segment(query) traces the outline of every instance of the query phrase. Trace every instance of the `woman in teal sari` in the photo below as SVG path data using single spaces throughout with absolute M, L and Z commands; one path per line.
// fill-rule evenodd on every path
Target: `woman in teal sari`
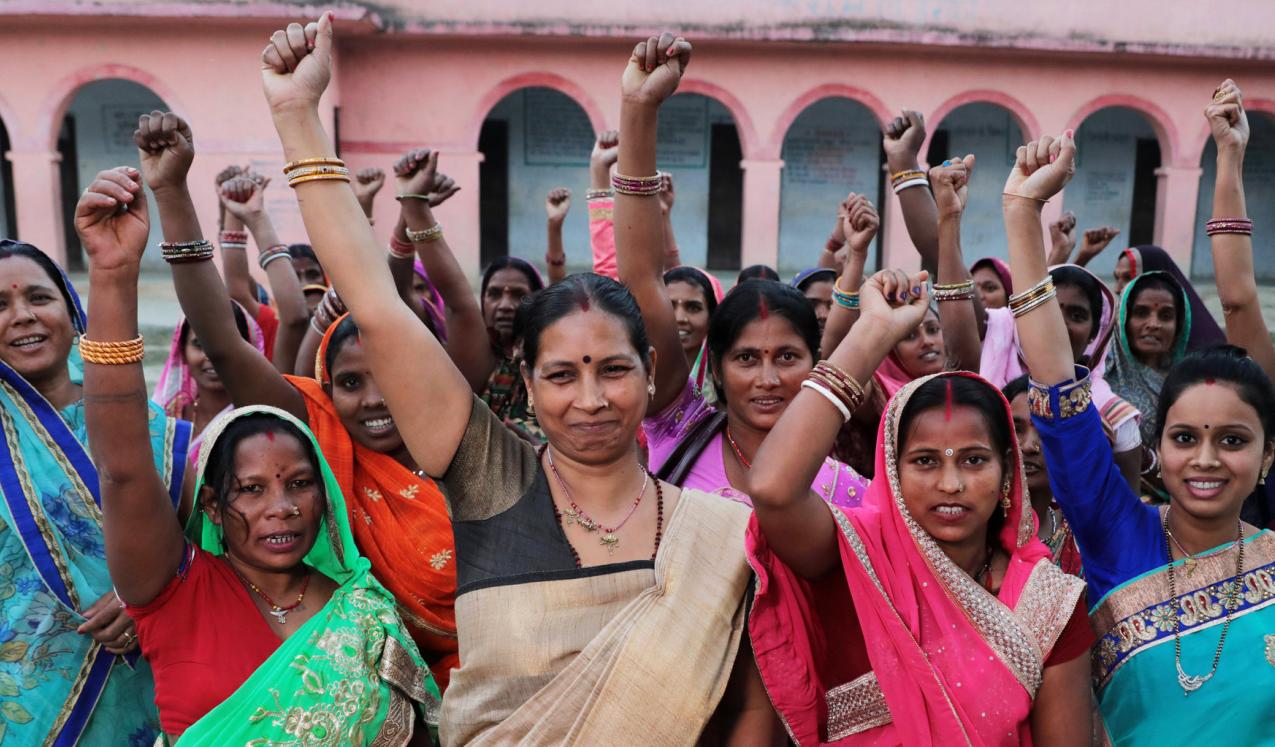
M 1236 347 L 1190 353 L 1167 372 L 1154 407 L 1161 475 L 1170 505 L 1155 506 L 1142 503 L 1117 469 L 1090 391 L 1089 371 L 1075 364 L 1068 350 L 1066 326 L 1046 274 L 1040 206 L 1064 187 L 1074 169 L 1075 147 L 1070 134 L 1025 145 L 1005 186 L 1004 209 L 1014 287 L 1029 290 L 1010 299 L 1032 382 L 1028 401 L 1042 444 L 1053 493 L 1071 527 L 1084 561 L 1091 621 L 1099 638 L 1093 657 L 1097 694 L 1108 736 L 1115 745 L 1189 744 L 1216 741 L 1245 745 L 1271 742 L 1275 695 L 1275 536 L 1240 519 L 1242 505 L 1275 463 L 1275 388 L 1260 367 Z
M 85 364 L 86 423 L 97 464 L 101 465 L 106 556 L 118 594 L 137 621 L 142 650 L 154 668 L 160 719 L 165 734 L 183 745 L 277 744 L 393 744 L 428 743 L 437 724 L 438 690 L 399 618 L 393 597 L 370 575 L 370 564 L 355 548 L 340 487 L 307 427 L 284 411 L 265 407 L 238 409 L 210 423 L 198 459 L 197 503 L 184 535 L 178 522 L 160 509 L 166 493 L 149 464 L 142 341 L 137 332 L 137 276 L 149 228 L 139 171 L 121 168 L 100 173 L 77 206 L 78 228 L 90 259 L 91 321 L 80 345 Z M 413 702 L 420 705 L 427 728 L 414 729 Z
M 60 267 L 33 245 L 0 239 L 0 343 L 0 512 L 0 742 L 16 744 L 149 745 L 158 730 L 150 668 L 138 656 L 135 628 L 114 593 L 105 558 L 98 470 L 89 455 L 81 390 L 82 368 L 76 339 L 86 326 L 78 296 Z M 158 407 L 142 410 L 142 432 L 154 457 L 144 465 L 164 494 L 156 510 L 172 516 L 181 494 L 191 433 L 189 423 L 167 418 Z

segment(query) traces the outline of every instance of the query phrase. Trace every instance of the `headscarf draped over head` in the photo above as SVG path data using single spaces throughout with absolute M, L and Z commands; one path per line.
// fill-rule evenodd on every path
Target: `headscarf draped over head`
M 838 275 L 837 271 L 831 268 L 820 267 L 806 269 L 796 274 L 790 284 L 799 290 L 804 291 L 805 286 L 813 282 L 836 282 Z
M 992 269 L 998 276 L 1005 290 L 1007 299 L 1013 292 L 1013 288 L 1011 272 L 1009 265 L 1001 259 L 993 257 L 985 257 L 975 261 L 970 268 L 971 274 L 982 268 L 986 267 Z
M 451 669 L 459 666 L 454 604 L 456 576 L 452 527 L 443 496 L 435 481 L 413 473 L 388 454 L 378 452 L 354 442 L 338 414 L 327 389 L 333 382 L 325 361 L 336 332 L 349 315 L 345 313 L 328 328 L 316 354 L 315 378 L 291 376 L 286 377 L 304 398 L 310 427 L 348 504 L 353 533 L 363 554 L 369 559 L 378 579 L 395 595 L 410 634 L 430 663 L 440 687 L 446 689 Z
M 169 353 L 151 399 L 171 417 L 187 417 L 186 409 L 194 404 L 198 393 L 197 385 L 187 365 L 183 341 L 183 331 L 190 323 L 183 317 L 175 326 L 171 339 Z M 266 352 L 263 332 L 259 324 L 236 301 L 231 301 L 246 322 L 248 333 L 247 340 L 264 356 Z
M 1185 289 L 1171 273 L 1160 271 L 1142 271 L 1125 288 L 1121 298 L 1115 336 L 1116 344 L 1112 347 L 1106 379 L 1116 394 L 1128 401 L 1142 413 L 1140 429 L 1144 445 L 1154 445 L 1158 431 L 1157 404 L 1167 373 L 1143 364 L 1136 358 L 1128 337 L 1128 316 L 1135 296 L 1149 279 L 1160 278 L 1174 289 L 1179 310 L 1178 319 L 1179 324 L 1169 357 L 1170 366 L 1181 360 L 1190 348 L 1191 333 L 1195 322 L 1194 310 Z
M 240 418 L 265 415 L 289 423 L 302 435 L 318 463 L 325 500 L 319 531 L 303 563 L 340 585 L 326 605 L 284 642 L 233 694 L 185 731 L 180 740 L 183 745 L 293 742 L 296 736 L 295 714 L 305 714 L 319 731 L 304 732 L 330 744 L 373 743 L 389 729 L 411 724 L 410 700 L 420 704 L 430 728 L 436 729 L 440 703 L 438 690 L 398 615 L 394 598 L 371 573 L 371 565 L 355 544 L 341 487 L 310 430 L 292 415 L 273 407 L 256 406 L 237 409 L 212 421 L 199 455 L 196 495 L 202 488 L 210 455 L 228 426 Z M 213 555 L 224 554 L 222 529 L 202 511 L 192 511 L 186 534 L 196 546 Z M 279 701 L 286 703 L 286 713 L 280 713 Z
M 1017 440 L 1011 427 L 1010 504 L 1000 534 L 988 538 L 1010 557 L 999 592 L 995 596 L 954 563 L 909 513 L 902 494 L 898 465 L 901 415 L 917 389 L 934 378 L 967 377 L 986 384 L 989 397 L 998 397 L 1006 419 L 1011 417 L 1009 405 L 991 384 L 969 372 L 949 372 L 921 378 L 903 387 L 890 401 L 879 428 L 876 475 L 859 509 L 830 508 L 836 522 L 842 572 L 817 583 L 802 580 L 772 554 L 754 516 L 745 542 L 759 583 L 748 629 L 770 699 L 799 744 L 825 744 L 856 734 L 874 744 L 1007 744 L 1006 729 L 1020 729 L 1013 742 L 1026 741 L 1032 701 L 1042 681 L 1044 662 L 1072 616 L 1083 591 L 1083 582 L 1053 566 L 1048 548 L 1037 537 Z M 840 724 L 844 731 L 834 733 L 833 706 L 862 717 L 862 706 L 877 699 L 872 723 Z
M 1171 257 L 1163 248 L 1151 244 L 1125 249 L 1124 255 L 1129 259 L 1131 266 L 1131 273 L 1134 278 L 1143 274 L 1153 272 L 1160 272 L 1170 274 L 1182 290 L 1189 303 L 1192 321 L 1190 334 L 1187 340 L 1187 350 L 1197 350 L 1227 343 L 1226 335 L 1211 314 L 1190 281 Z

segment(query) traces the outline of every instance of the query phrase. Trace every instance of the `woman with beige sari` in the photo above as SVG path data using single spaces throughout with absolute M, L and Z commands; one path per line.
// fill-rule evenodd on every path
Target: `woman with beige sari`
M 475 395 L 438 341 L 404 304 L 392 303 L 394 284 L 380 259 L 380 251 L 315 110 L 330 77 L 331 14 L 316 23 L 277 31 L 263 53 L 263 84 L 312 244 L 359 327 L 366 357 L 411 453 L 423 471 L 444 483 L 455 532 L 458 581 L 456 608 L 461 666 L 454 671 L 444 700 L 441 733 L 443 744 L 607 744 L 636 738 L 649 745 L 691 744 L 704 739 L 739 744 L 771 744 L 776 722 L 743 636 L 749 574 L 741 543 L 749 512 L 741 505 L 656 481 L 639 461 L 636 434 L 649 402 L 654 361 L 634 298 L 617 282 L 591 274 L 572 276 L 523 303 L 515 327 L 524 342 L 523 378 L 548 443 L 534 448 L 504 425 Z M 667 35 L 637 45 L 624 76 L 626 116 L 655 116 L 655 104 L 676 86 L 691 46 Z M 442 233 L 410 191 L 402 199 L 409 237 Z M 650 199 L 644 216 L 659 230 L 659 204 Z

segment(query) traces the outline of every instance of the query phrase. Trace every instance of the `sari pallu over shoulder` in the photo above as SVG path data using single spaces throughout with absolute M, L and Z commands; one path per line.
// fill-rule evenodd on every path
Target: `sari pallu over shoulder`
M 994 596 L 953 563 L 909 515 L 902 498 L 897 466 L 898 420 L 912 393 L 932 376 L 905 386 L 890 402 L 880 428 L 876 479 L 859 509 L 830 508 L 835 519 L 842 572 L 814 582 L 801 579 L 772 554 L 754 518 L 748 532 L 749 559 L 759 579 L 749 626 L 755 656 L 771 699 L 796 744 L 943 744 L 993 745 L 1030 744 L 1029 715 L 1048 655 L 1072 616 L 1083 591 L 1083 582 L 1060 571 L 1036 535 L 1015 439 L 1011 507 L 997 541 L 1010 559 L 998 596 Z
M 1188 571 L 1185 559 L 1173 562 L 1178 599 L 1170 597 L 1167 564 L 1130 580 L 1108 592 L 1090 611 L 1098 642 L 1093 651 L 1093 670 L 1103 719 L 1113 745 L 1206 743 L 1224 738 L 1230 744 L 1265 744 L 1272 738 L 1271 714 L 1275 712 L 1275 534 L 1267 530 L 1246 538 L 1244 572 L 1240 578 L 1239 604 L 1233 615 L 1215 676 L 1185 697 L 1177 681 L 1174 645 L 1175 617 L 1180 631 L 1182 670 L 1195 676 L 1209 673 L 1226 615 L 1226 604 L 1235 575 L 1237 553 L 1228 548 L 1196 560 Z
M 649 562 L 584 568 L 561 577 L 466 591 L 457 604 L 475 605 L 474 616 L 520 614 L 536 619 L 536 609 L 550 614 L 572 605 L 575 625 L 598 625 L 587 630 L 570 629 L 570 620 L 557 630 L 540 629 L 536 647 L 513 641 L 505 645 L 482 638 L 466 649 L 464 667 L 456 677 L 473 671 L 482 675 L 469 688 L 449 690 L 444 707 L 443 744 L 601 745 L 639 741 L 654 746 L 695 744 L 724 694 L 744 629 L 745 601 L 749 572 L 739 545 L 750 512 L 743 506 L 696 490 L 683 490 L 651 569 Z M 503 653 L 516 646 L 515 657 Z M 580 648 L 572 641 L 588 641 Z
M 150 668 L 135 654 L 120 658 L 106 652 L 96 641 L 75 631 L 84 620 L 82 612 L 113 589 L 106 566 L 98 475 L 89 453 L 81 402 L 59 411 L 16 371 L 0 362 L 0 590 L 0 663 L 0 700 L 0 741 L 36 745 L 108 745 L 153 739 L 158 727 Z M 156 406 L 149 413 L 150 444 L 156 466 L 176 510 L 186 472 L 191 424 L 166 417 Z M 56 280 L 72 305 L 69 311 L 75 331 L 82 334 L 87 324 L 78 296 L 60 267 Z M 72 382 L 81 384 L 83 365 L 74 346 L 67 363 Z
M 426 727 L 436 733 L 440 702 L 438 689 L 399 617 L 393 596 L 370 574 L 370 562 L 358 553 L 340 486 L 309 429 L 285 411 L 259 406 L 235 410 L 211 423 L 199 459 L 200 489 L 209 454 L 223 430 L 237 418 L 263 414 L 289 422 L 309 438 L 319 461 L 326 498 L 325 513 L 315 542 L 302 562 L 340 584 L 325 606 L 282 644 L 232 695 L 189 727 L 177 742 L 181 747 L 224 744 L 404 745 L 413 731 L 413 704 L 418 705 Z M 224 553 L 220 527 L 208 520 L 202 512 L 193 512 L 186 531 L 191 542 L 218 557 Z

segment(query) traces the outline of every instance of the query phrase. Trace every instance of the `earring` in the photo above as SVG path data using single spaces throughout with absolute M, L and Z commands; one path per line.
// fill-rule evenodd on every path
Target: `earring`
M 1011 482 L 1007 478 L 1001 487 L 1001 493 L 1000 506 L 1007 517 L 1012 504 L 1009 495 L 1011 487 Z
M 1267 477 L 1270 471 L 1270 466 L 1262 470 L 1258 483 L 1259 486 L 1265 486 Z
M 650 397 L 654 397 L 656 390 L 655 383 L 652 381 L 648 383 L 647 392 Z
M 534 399 L 533 395 L 530 390 L 527 393 L 527 412 L 529 416 L 533 417 L 535 416 Z

